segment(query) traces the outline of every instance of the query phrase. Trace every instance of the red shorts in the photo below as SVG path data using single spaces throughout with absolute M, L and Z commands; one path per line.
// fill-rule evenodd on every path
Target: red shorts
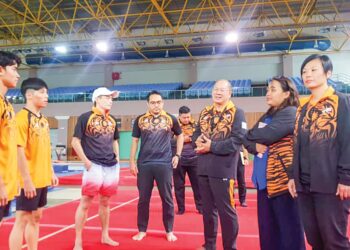
M 119 181 L 119 176 L 120 166 L 119 164 L 109 167 L 103 166 L 93 163 L 89 171 L 84 170 L 82 182 L 82 195 L 89 196 L 95 196 L 98 194 L 105 196 L 111 196 L 116 194 Z

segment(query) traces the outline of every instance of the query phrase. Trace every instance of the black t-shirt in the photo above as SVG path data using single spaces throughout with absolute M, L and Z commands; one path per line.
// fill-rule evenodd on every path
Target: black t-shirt
M 133 129 L 132 136 L 136 138 L 141 138 L 141 145 L 139 154 L 138 159 L 138 164 L 141 165 L 154 164 L 167 165 L 171 164 L 172 154 L 171 145 L 171 141 L 173 134 L 178 135 L 182 133 L 181 129 L 177 120 L 175 117 L 163 111 L 160 115 L 156 117 L 149 113 L 144 114 L 137 117 L 134 123 Z
M 299 152 L 300 156 L 300 180 L 301 184 L 308 186 L 310 185 L 310 171 L 311 173 L 310 164 L 310 154 L 309 150 L 310 146 L 310 135 L 311 117 L 313 112 L 311 107 L 310 111 L 308 112 L 306 111 L 310 108 L 306 107 L 305 106 L 306 109 L 301 115 L 299 119 L 302 119 L 302 126 L 299 133 L 300 133 L 300 148 Z
M 119 139 L 119 133 L 117 127 L 115 118 L 110 115 L 103 116 L 95 107 L 92 110 L 81 115 L 78 119 L 73 136 L 81 139 L 81 144 L 85 154 L 89 160 L 97 164 L 104 166 L 114 166 L 117 162 L 115 152 L 114 154 L 113 144 L 115 140 Z
M 310 155 L 308 151 L 310 140 L 309 142 L 310 133 L 310 129 L 306 130 L 300 130 L 300 178 L 300 182 L 304 185 L 310 185 Z

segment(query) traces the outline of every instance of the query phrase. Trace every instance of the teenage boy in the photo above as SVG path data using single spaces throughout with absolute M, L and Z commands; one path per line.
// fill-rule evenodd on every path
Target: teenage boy
M 10 201 L 14 198 L 17 193 L 17 180 L 16 176 L 17 166 L 17 148 L 16 141 L 13 139 L 16 132 L 14 111 L 12 106 L 5 97 L 6 92 L 11 88 L 15 88 L 20 76 L 17 71 L 17 70 L 22 60 L 14 54 L 8 52 L 0 51 L 0 139 L 0 212 L 0 225 L 1 225 L 3 217 L 8 215 L 10 205 Z
M 41 114 L 41 110 L 47 106 L 48 102 L 48 86 L 41 78 L 29 78 L 24 80 L 21 86 L 21 92 L 25 99 L 26 103 L 24 108 L 16 114 L 17 133 L 16 138 L 17 143 L 18 167 L 20 175 L 20 183 L 21 191 L 19 196 L 16 201 L 16 216 L 15 223 L 11 232 L 9 245 L 11 250 L 19 250 L 22 248 L 23 236 L 25 233 L 25 239 L 29 249 L 37 249 L 38 245 L 39 229 L 39 222 L 42 216 L 43 208 L 47 203 L 48 186 L 58 186 L 58 180 L 53 171 L 51 160 L 50 132 L 48 120 Z

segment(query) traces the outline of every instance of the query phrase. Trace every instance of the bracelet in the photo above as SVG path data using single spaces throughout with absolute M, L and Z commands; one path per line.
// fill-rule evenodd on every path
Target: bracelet
M 181 155 L 177 154 L 174 155 L 178 157 L 179 160 L 181 157 Z

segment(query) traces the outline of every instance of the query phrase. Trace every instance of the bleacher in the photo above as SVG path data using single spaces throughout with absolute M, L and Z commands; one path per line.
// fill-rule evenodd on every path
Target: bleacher
M 74 87 L 61 87 L 53 88 L 49 90 L 49 101 L 52 102 L 58 102 L 62 101 L 67 102 L 75 102 L 84 101 L 87 95 L 88 94 L 92 93 L 99 86 L 76 86 Z
M 306 94 L 304 95 L 310 94 L 310 91 L 305 87 L 303 82 L 301 78 L 299 77 L 290 77 L 291 81 L 295 84 L 298 91 L 300 95 Z M 349 91 L 348 87 L 350 87 L 342 82 L 333 80 L 334 79 L 328 79 L 328 84 L 334 88 L 336 90 L 340 92 L 347 92 Z
M 179 90 L 183 87 L 183 83 L 177 82 L 176 83 L 142 84 L 134 84 L 114 86 L 109 89 L 121 91 L 119 99 L 124 100 L 145 99 L 148 93 L 152 90 L 157 90 L 162 94 L 164 98 L 168 99 L 174 91 Z M 91 101 L 93 91 L 100 86 L 77 86 L 73 87 L 63 87 L 51 88 L 49 91 L 49 102 L 72 102 L 87 101 Z M 9 89 L 6 95 L 9 99 L 17 103 L 16 100 L 20 100 L 22 103 L 23 99 L 19 89 Z
M 110 87 L 111 90 L 117 90 L 121 92 L 118 100 L 122 101 L 129 100 L 144 100 L 149 92 L 153 90 L 159 91 L 165 99 L 182 99 L 187 98 L 191 99 L 196 98 L 210 98 L 215 81 L 200 81 L 193 83 L 191 87 L 185 90 L 182 82 L 149 84 L 137 84 L 119 85 Z M 82 102 L 91 101 L 92 93 L 98 86 L 76 86 L 74 87 L 63 87 L 51 88 L 49 91 L 49 102 Z M 250 96 L 264 96 L 266 93 L 266 86 L 252 86 L 252 81 L 248 79 L 229 80 L 233 89 L 233 96 L 243 97 Z M 24 99 L 21 94 L 19 89 L 9 89 L 6 95 L 9 100 L 13 103 L 23 103 Z M 327 81 L 333 88 L 340 92 L 346 93 L 350 93 L 350 85 L 342 82 L 331 79 Z M 295 84 L 300 95 L 305 95 L 310 94 L 310 91 L 305 87 L 301 78 L 299 77 L 290 77 L 291 81 Z M 269 82 L 271 78 L 266 81 Z
M 134 84 L 122 85 L 114 86 L 109 89 L 113 90 L 117 90 L 121 92 L 119 98 L 119 99 L 130 100 L 141 100 L 146 98 L 148 93 L 153 90 L 157 90 L 158 91 L 162 94 L 163 98 L 167 99 L 170 98 L 174 91 L 179 90 L 183 88 L 183 83 L 181 82 L 177 82 L 173 83 L 162 83 L 152 84 L 153 83 L 146 84 Z
M 211 95 L 212 89 L 215 83 L 215 81 L 198 81 L 193 84 L 190 88 L 185 91 L 185 94 L 186 98 L 209 98 Z M 250 96 L 251 94 L 251 80 L 249 79 L 246 79 L 242 80 L 229 80 L 233 89 L 233 96 Z

